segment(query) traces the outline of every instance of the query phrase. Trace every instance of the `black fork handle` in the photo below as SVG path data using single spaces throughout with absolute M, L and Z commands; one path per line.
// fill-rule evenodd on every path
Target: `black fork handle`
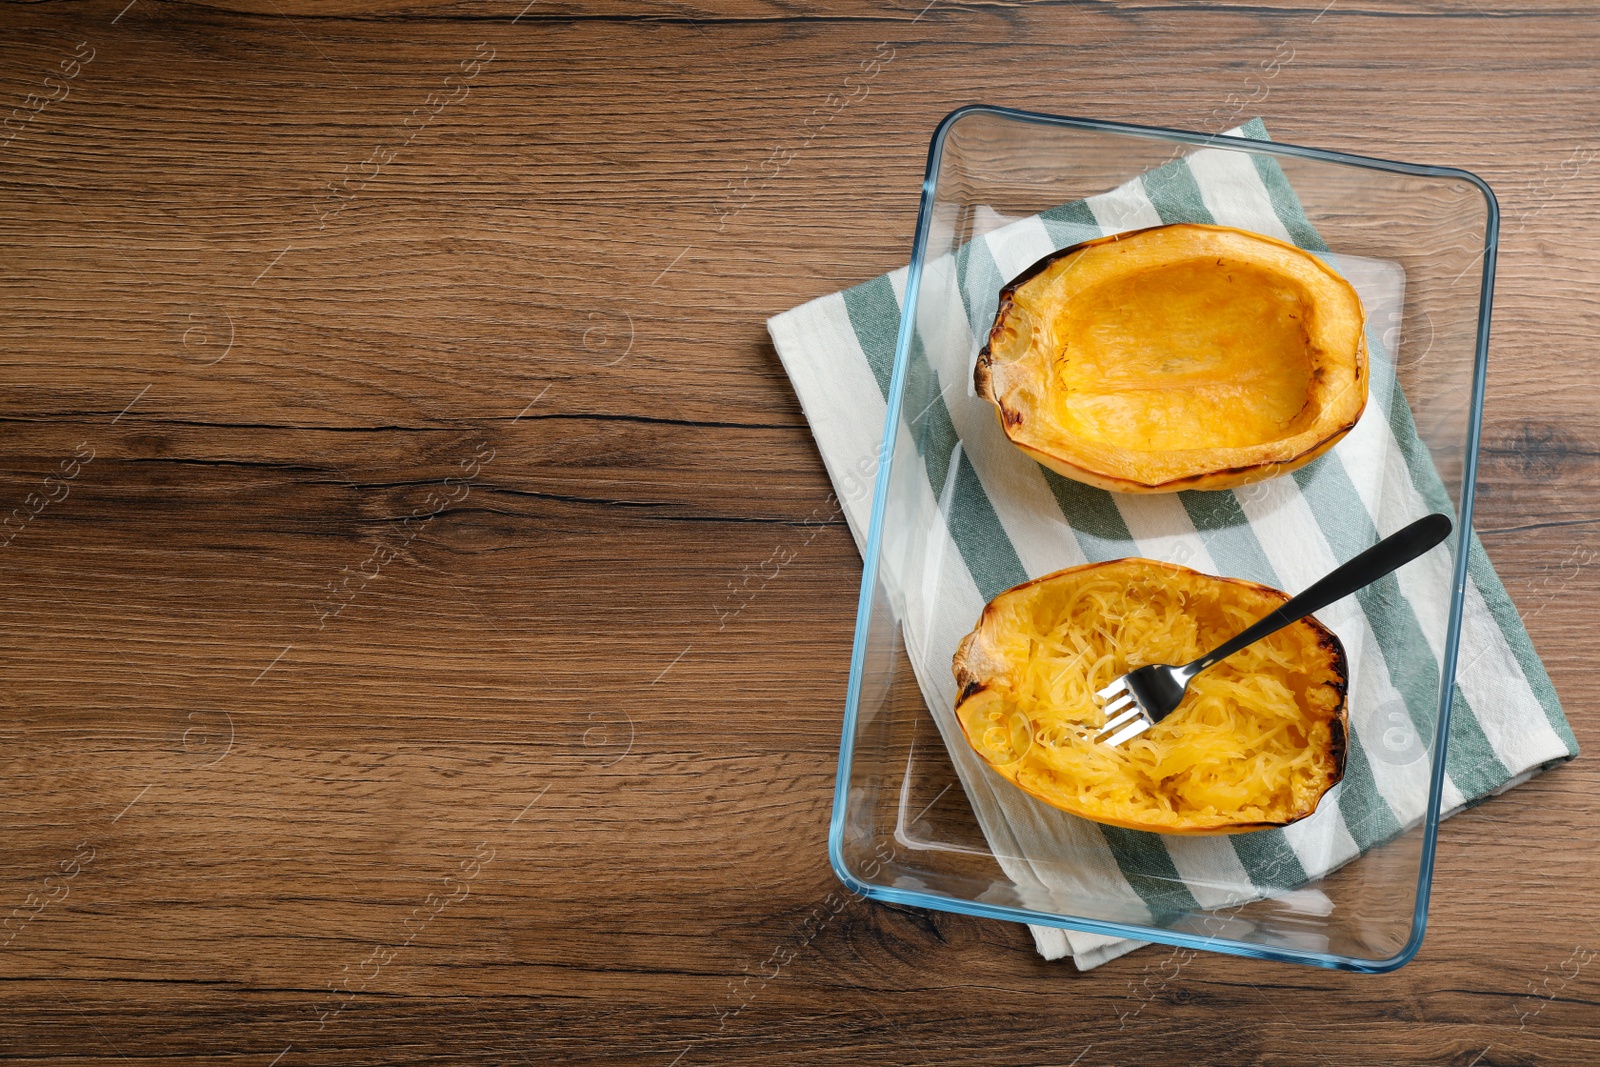
M 1454 527 L 1448 516 L 1436 512 L 1414 522 L 1362 552 L 1268 614 L 1235 637 L 1185 667 L 1184 672 L 1190 678 L 1232 654 L 1294 622 L 1348 596 L 1420 556 L 1444 541 Z

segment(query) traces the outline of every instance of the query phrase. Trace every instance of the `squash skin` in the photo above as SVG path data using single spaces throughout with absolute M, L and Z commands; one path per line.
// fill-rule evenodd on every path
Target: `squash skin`
M 1175 223 L 1093 240 L 1048 255 L 1004 286 L 994 324 L 974 368 L 975 391 L 996 407 L 1002 430 L 1017 448 L 1060 475 L 1113 492 L 1144 493 L 1230 489 L 1298 469 L 1330 450 L 1355 426 L 1366 405 L 1369 373 L 1364 312 L 1353 286 L 1315 257 L 1281 241 L 1229 227 Z M 1076 325 L 1088 333 L 1094 319 L 1077 324 L 1073 311 L 1107 288 L 1162 269 L 1215 262 L 1228 274 L 1236 267 L 1268 289 L 1300 292 L 1308 379 L 1298 399 L 1300 411 L 1276 437 L 1269 430 L 1263 440 L 1212 444 L 1202 438 L 1195 448 L 1147 448 L 1136 427 L 1106 441 L 1063 423 L 1091 405 L 1051 395 L 1070 392 L 1060 374 L 1084 346 L 1060 343 L 1059 330 Z M 1206 387 L 1250 394 L 1248 376 L 1275 370 L 1272 358 L 1251 362 L 1248 345 L 1235 358 L 1242 375 L 1235 384 L 1225 375 L 1201 384 L 1193 407 L 1204 409 Z M 1130 390 L 1125 396 L 1149 396 L 1151 405 L 1182 393 L 1163 387 L 1158 373 L 1147 391 Z M 1239 426 L 1232 412 L 1212 424 Z M 1272 399 L 1269 391 L 1256 391 L 1256 403 Z M 1160 308 L 1159 293 L 1141 298 Z M 1220 318 L 1212 325 L 1221 332 L 1231 325 Z M 1158 316 L 1132 316 L 1141 325 Z M 1152 411 L 1145 421 L 1162 422 Z M 1286 364 L 1280 376 L 1294 376 Z M 1175 290 L 1172 303 L 1186 294 Z
M 1328 792 L 1343 779 L 1348 751 L 1348 663 L 1341 641 L 1312 616 L 1298 621 L 1286 629 L 1301 628 L 1301 646 L 1311 650 L 1306 672 L 1330 690 L 1336 704 L 1325 720 L 1328 727 L 1326 747 L 1318 752 L 1327 775 L 1316 783 L 1315 796 L 1284 820 L 1264 821 L 1221 815 L 1184 818 L 1155 811 L 1142 818 L 1117 817 L 1068 792 L 1052 793 L 1019 779 L 1026 752 L 1010 763 L 997 763 L 973 735 L 984 705 L 1004 699 L 1014 665 L 1000 648 L 1006 635 L 1001 617 L 1020 600 L 1041 592 L 1052 583 L 1071 583 L 1083 578 L 1156 579 L 1184 589 L 1199 582 L 1230 593 L 1263 614 L 1289 599 L 1288 594 L 1268 586 L 1240 579 L 1217 578 L 1177 565 L 1132 557 L 1065 569 L 1028 581 L 996 596 L 985 608 L 975 628 L 960 643 L 952 663 L 957 689 L 956 716 L 968 743 L 996 773 L 1018 788 L 1049 805 L 1090 820 L 1133 830 L 1183 836 L 1230 834 L 1285 826 L 1311 815 Z M 1173 717 L 1174 721 L 1190 705 L 1188 696 Z

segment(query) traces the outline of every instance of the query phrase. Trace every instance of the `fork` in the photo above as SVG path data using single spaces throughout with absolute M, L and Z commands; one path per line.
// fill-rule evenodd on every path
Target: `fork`
M 1452 532 L 1452 522 L 1446 515 L 1434 513 L 1416 521 L 1365 550 L 1228 641 L 1198 659 L 1181 666 L 1154 664 L 1132 670 L 1097 692 L 1107 720 L 1095 737 L 1116 748 L 1167 717 L 1178 707 L 1192 678 L 1234 653 L 1378 580 L 1438 545 Z

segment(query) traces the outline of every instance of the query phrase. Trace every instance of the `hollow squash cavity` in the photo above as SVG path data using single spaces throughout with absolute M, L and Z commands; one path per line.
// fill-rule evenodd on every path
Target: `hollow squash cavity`
M 1003 290 L 996 320 L 974 374 L 979 393 L 996 405 L 1007 437 L 1041 463 L 1067 476 L 1112 490 L 1138 492 L 1228 488 L 1297 468 L 1329 449 L 1354 425 L 1365 405 L 1368 381 L 1363 312 L 1354 288 L 1319 259 L 1280 241 L 1222 227 L 1184 224 L 1160 227 L 1080 245 L 1045 258 Z

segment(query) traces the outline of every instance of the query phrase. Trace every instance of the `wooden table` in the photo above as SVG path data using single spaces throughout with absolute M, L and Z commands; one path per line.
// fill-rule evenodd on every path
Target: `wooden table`
M 0 156 L 1 505 L 21 510 L 1 551 L 0 901 L 13 917 L 0 952 L 0 1056 L 50 1063 L 1010 1064 L 1589 1064 L 1599 1059 L 1594 767 L 1582 759 L 1445 825 L 1427 942 L 1397 974 L 1361 976 L 1150 948 L 1087 973 L 1037 958 L 1023 927 L 853 900 L 735 1015 L 733 991 L 838 888 L 823 852 L 860 562 L 763 324 L 767 316 L 905 262 L 929 132 L 950 108 L 973 101 L 1213 130 L 1261 113 L 1280 139 L 1474 169 L 1494 184 L 1505 211 L 1478 523 L 1586 746 L 1592 746 L 1600 422 L 1596 414 L 1600 25 L 1550 1 L 1247 5 L 883 0 L 461 0 L 115 0 L 5 7 L 0 86 L 15 118 Z M 728 617 L 745 577 L 785 545 L 795 558 Z M 884 60 L 862 93 L 843 89 L 872 57 Z

